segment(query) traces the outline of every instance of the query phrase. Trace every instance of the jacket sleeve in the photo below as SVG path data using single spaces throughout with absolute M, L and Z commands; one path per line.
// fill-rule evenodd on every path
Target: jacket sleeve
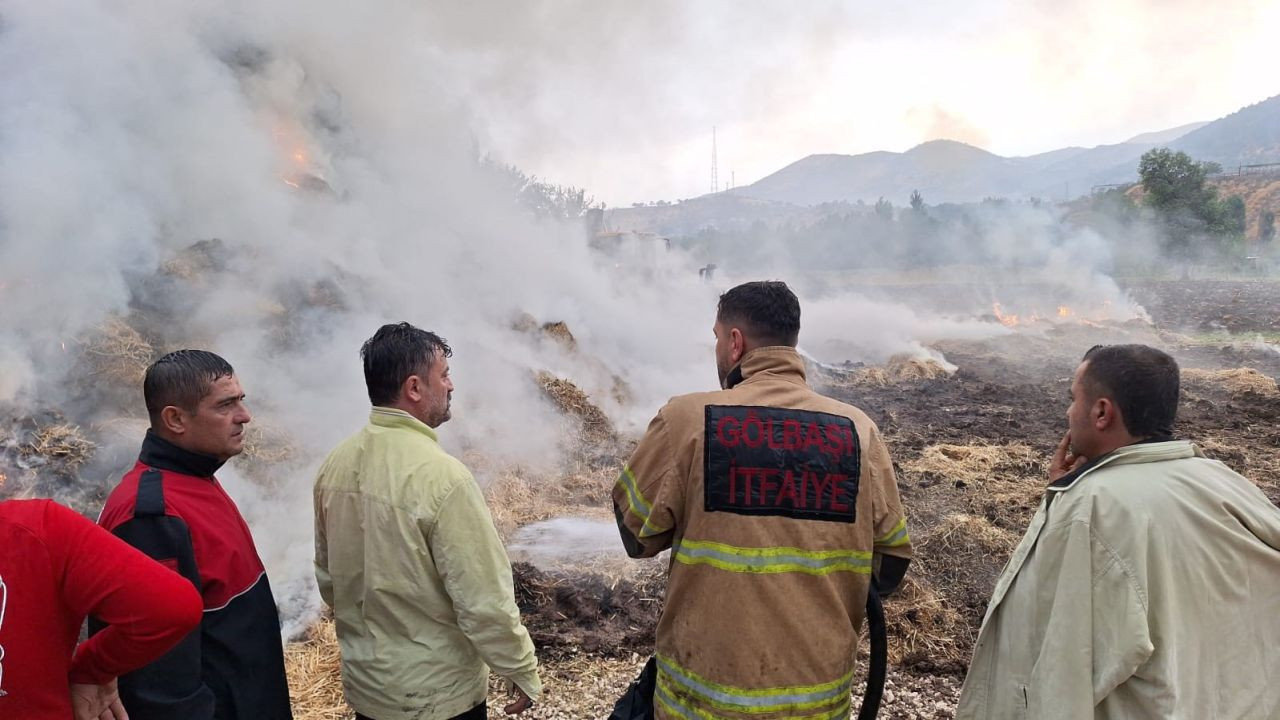
M 537 699 L 541 691 L 534 646 L 528 632 L 522 623 L 515 600 L 511 566 L 480 490 L 470 474 L 451 492 L 440 506 L 436 521 L 427 529 L 426 538 L 434 561 L 454 606 L 458 624 L 484 661 L 495 673 L 519 686 L 530 698 Z
M 325 500 L 318 481 L 314 493 L 314 568 L 318 591 L 323 601 L 327 607 L 332 608 L 334 603 L 332 578 L 329 568 L 328 550 L 325 517 Z
M 1122 559 L 1083 521 L 1069 521 L 1042 531 L 1036 552 L 1059 555 L 1059 572 L 1042 576 L 1048 580 L 1037 594 L 1047 603 L 1045 635 L 1033 664 L 1026 690 L 1027 716 L 1049 720 L 1094 719 L 1096 705 L 1138 670 L 1153 652 L 1148 625 L 1145 597 Z
M 894 469 L 885 442 L 874 424 L 868 434 L 868 441 L 864 456 L 873 495 L 873 562 L 877 588 L 882 595 L 887 595 L 897 588 L 904 576 L 912 555 L 912 546 L 907 527 L 905 512 L 900 500 Z
M 675 530 L 683 520 L 684 484 L 677 471 L 675 460 L 676 447 L 672 443 L 663 408 L 652 421 L 629 461 L 624 465 L 612 492 L 614 511 L 623 544 L 630 558 L 651 557 L 672 546 Z
M 201 598 L 190 583 L 75 512 L 51 502 L 46 513 L 46 525 L 51 531 L 46 541 L 55 567 L 59 568 L 60 598 L 77 618 L 92 614 L 108 625 L 77 648 L 68 675 L 72 683 L 103 684 L 158 659 L 198 625 L 202 616 Z
M 172 649 L 155 661 L 138 670 L 120 677 L 119 686 L 121 700 L 130 717 L 136 720 L 213 720 L 215 709 L 214 693 L 203 683 L 201 633 L 198 629 L 189 633 Z M 200 588 L 201 582 L 187 525 L 181 518 L 170 515 L 134 516 L 111 531 L 118 537 L 162 564 L 178 572 L 189 585 Z M 90 628 L 96 635 L 108 630 L 106 617 L 94 617 Z

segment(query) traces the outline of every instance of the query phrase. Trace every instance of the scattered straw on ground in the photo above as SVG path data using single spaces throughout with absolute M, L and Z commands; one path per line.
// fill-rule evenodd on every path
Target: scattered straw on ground
M 86 340 L 83 353 L 95 375 L 114 383 L 140 387 L 147 368 L 156 356 L 154 347 L 135 329 L 118 317 L 111 317 L 95 329 Z
M 1280 395 L 1276 380 L 1252 368 L 1237 368 L 1218 370 L 1208 370 L 1191 368 L 1181 370 L 1181 377 L 1188 382 L 1220 385 L 1233 395 L 1242 395 L 1250 392 L 1265 396 L 1273 396 Z
M 957 513 L 948 516 L 925 533 L 916 544 L 922 555 L 937 558 L 947 558 L 947 562 L 960 561 L 967 556 L 986 556 L 1007 557 L 1019 541 L 1019 536 L 1011 531 L 996 526 L 984 518 L 972 515 Z
M 335 626 L 331 619 L 325 619 L 315 624 L 302 641 L 287 645 L 285 651 L 285 662 L 290 688 L 290 698 L 295 720 L 345 720 L 355 716 L 345 701 L 340 679 L 340 654 L 337 644 Z
M 85 437 L 78 426 L 60 424 L 41 427 L 34 433 L 32 439 L 20 450 L 24 456 L 44 458 L 58 463 L 69 470 L 77 468 L 89 459 L 97 446 Z
M 604 513 L 609 507 L 611 490 L 616 479 L 617 468 L 576 464 L 559 475 L 531 473 L 517 466 L 481 470 L 477 475 L 483 475 L 488 481 L 485 488 L 485 495 L 496 527 L 502 537 L 506 538 L 520 526 L 564 515 L 584 515 L 584 508 Z M 475 472 L 482 464 L 472 465 L 470 453 L 465 453 L 462 460 Z
M 904 463 L 903 468 L 909 472 L 939 476 L 949 480 L 976 483 L 990 479 L 999 472 L 1026 474 L 1038 472 L 1042 459 L 1039 453 L 1024 444 L 1017 443 L 1008 445 L 967 444 L 939 444 L 927 446 L 919 458 Z
M 961 616 L 946 604 L 943 598 L 928 581 L 909 573 L 902 586 L 884 602 L 890 660 L 895 666 L 921 667 L 951 670 L 969 660 L 956 636 L 957 629 L 961 626 Z

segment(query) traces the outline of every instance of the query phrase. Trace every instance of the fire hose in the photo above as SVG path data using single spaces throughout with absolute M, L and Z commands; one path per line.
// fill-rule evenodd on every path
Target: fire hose
M 870 641 L 870 655 L 867 676 L 867 682 L 857 720 L 874 720 L 877 716 L 887 676 L 887 632 L 883 606 L 874 580 L 869 587 L 866 608 L 866 616 Z

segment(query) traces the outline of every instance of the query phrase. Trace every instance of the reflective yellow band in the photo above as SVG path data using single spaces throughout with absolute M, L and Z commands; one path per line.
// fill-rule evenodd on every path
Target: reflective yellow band
M 642 520 L 642 526 L 639 534 L 640 538 L 649 537 L 667 532 L 668 529 L 659 528 L 651 524 L 650 517 L 652 513 L 652 506 L 644 497 L 639 488 L 638 483 L 629 466 L 625 464 L 616 484 L 622 486 L 626 495 L 630 511 L 636 516 Z
M 839 571 L 870 574 L 872 555 L 871 551 L 847 550 L 808 550 L 792 547 L 743 548 L 715 542 L 684 539 L 673 548 L 674 560 L 687 565 L 706 564 L 726 571 L 749 573 L 780 573 L 797 572 L 816 575 L 824 575 Z
M 884 535 L 874 540 L 875 545 L 885 547 L 897 547 L 909 543 L 910 539 L 906 527 L 906 518 L 902 517 L 898 522 L 893 529 Z
M 709 713 L 705 707 L 749 715 L 786 712 L 788 718 L 810 718 L 814 720 L 847 716 L 852 671 L 832 682 L 805 686 L 786 686 L 756 689 L 739 688 L 711 681 L 676 664 L 668 657 L 657 655 L 658 666 L 656 696 L 677 716 L 695 718 L 711 718 L 720 716 Z M 801 715 L 796 712 L 816 711 Z

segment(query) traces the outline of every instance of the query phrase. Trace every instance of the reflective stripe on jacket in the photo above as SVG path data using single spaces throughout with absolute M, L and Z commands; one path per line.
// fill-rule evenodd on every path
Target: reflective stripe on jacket
M 511 567 L 477 483 L 465 467 L 441 448 L 432 429 L 402 411 L 375 406 L 367 427 L 337 447 L 319 470 L 315 486 L 316 575 L 323 600 L 334 609 L 346 698 L 359 713 L 382 720 L 435 720 L 456 716 L 485 701 L 489 667 L 536 699 L 541 688 L 533 646 L 515 605 Z
M 748 352 L 738 371 L 742 378 L 732 389 L 673 398 L 656 416 L 615 484 L 613 499 L 624 543 L 633 556 L 652 556 L 670 547 L 672 560 L 664 608 L 657 631 L 657 682 L 655 702 L 658 718 L 810 718 L 814 720 L 848 717 L 854 660 L 872 569 L 879 554 L 910 558 L 911 546 L 888 452 L 874 423 L 857 408 L 817 394 L 806 385 L 803 361 L 793 348 L 769 347 Z

